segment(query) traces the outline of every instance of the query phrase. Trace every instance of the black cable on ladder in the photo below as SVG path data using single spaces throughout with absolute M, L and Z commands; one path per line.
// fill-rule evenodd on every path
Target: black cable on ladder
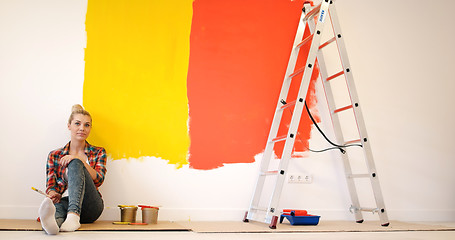
M 309 148 L 307 148 L 309 151 L 318 153 L 319 152 L 323 152 L 325 151 L 338 149 L 342 152 L 341 153 L 345 154 L 346 150 L 343 148 L 355 146 L 362 147 L 364 146 L 357 144 L 339 145 L 332 142 L 324 133 L 319 127 L 315 120 L 314 119 L 307 105 L 306 100 L 305 103 L 305 107 L 308 114 L 311 120 L 321 134 L 326 140 L 328 142 L 332 145 L 335 147 L 333 147 L 320 150 L 313 150 Z M 280 101 L 282 104 L 286 104 L 286 100 L 285 102 L 282 98 Z M 290 111 L 292 115 L 292 113 L 289 108 L 289 112 Z
M 342 148 L 346 146 L 344 146 L 333 143 L 324 133 L 319 127 L 315 120 L 314 119 L 307 105 L 306 100 L 305 101 L 305 107 L 308 114 L 313 123 L 321 134 L 326 140 L 328 142 L 332 145 L 336 147 L 344 154 L 345 152 L 346 151 Z

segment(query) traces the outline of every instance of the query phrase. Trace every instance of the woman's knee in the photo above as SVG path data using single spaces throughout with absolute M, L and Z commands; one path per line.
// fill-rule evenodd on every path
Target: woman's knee
M 68 169 L 80 171 L 84 169 L 84 165 L 81 160 L 76 158 L 77 159 L 73 159 L 68 165 Z
M 93 208 L 88 211 L 86 211 L 88 210 L 83 208 L 80 217 L 80 222 L 83 223 L 92 223 L 96 221 L 101 215 L 103 211 L 104 208 L 103 207 L 101 208 Z

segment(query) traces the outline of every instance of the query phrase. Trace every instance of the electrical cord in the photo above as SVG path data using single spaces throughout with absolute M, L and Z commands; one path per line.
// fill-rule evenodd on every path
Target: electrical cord
M 344 148 L 356 146 L 359 147 L 363 147 L 363 146 L 359 144 L 355 144 L 341 145 L 333 143 L 325 134 L 320 128 L 314 119 L 307 105 L 306 100 L 305 103 L 305 107 L 309 117 L 320 133 L 324 138 L 327 142 L 334 146 L 334 147 L 324 149 L 320 150 L 313 150 L 309 148 L 305 147 L 303 147 L 312 152 L 318 153 L 337 149 L 341 151 L 341 153 L 345 154 L 346 150 Z M 285 102 L 283 99 L 279 101 L 283 104 L 286 104 L 286 100 Z M 301 139 L 299 134 L 297 132 L 297 135 L 302 143 L 303 143 L 302 139 Z M 292 115 L 292 113 L 289 108 L 289 112 L 290 111 Z

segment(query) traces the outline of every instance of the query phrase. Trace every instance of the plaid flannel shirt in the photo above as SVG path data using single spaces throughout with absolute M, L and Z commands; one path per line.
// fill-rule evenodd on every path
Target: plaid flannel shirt
M 58 162 L 62 157 L 69 154 L 70 142 L 62 148 L 49 152 L 46 169 L 47 176 L 46 191 L 47 193 L 52 190 L 58 193 L 63 194 L 66 190 L 68 186 L 67 182 L 64 177 L 67 168 L 61 166 Z M 104 148 L 100 147 L 92 146 L 86 140 L 85 145 L 85 153 L 88 158 L 88 162 L 91 167 L 96 170 L 96 179 L 93 181 L 97 189 L 101 186 L 104 180 L 106 171 L 106 152 Z

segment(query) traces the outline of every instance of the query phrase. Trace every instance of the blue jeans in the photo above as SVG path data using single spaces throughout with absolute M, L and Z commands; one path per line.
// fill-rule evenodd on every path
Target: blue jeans
M 55 203 L 56 210 L 55 217 L 59 228 L 65 220 L 68 212 L 73 212 L 80 215 L 80 223 L 91 223 L 97 220 L 101 214 L 104 208 L 104 204 L 100 194 L 97 190 L 89 173 L 82 162 L 78 159 L 74 159 L 67 165 L 68 185 L 68 196 L 61 199 L 59 203 Z

